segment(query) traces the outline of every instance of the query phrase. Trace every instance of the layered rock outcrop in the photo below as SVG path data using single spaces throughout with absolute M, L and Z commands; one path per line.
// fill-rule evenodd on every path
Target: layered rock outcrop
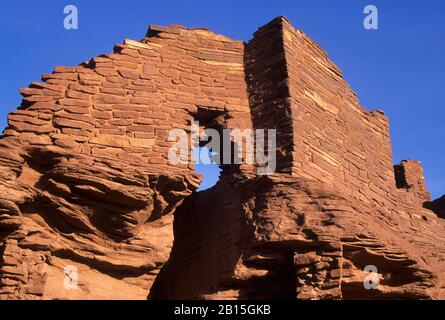
M 152 26 L 142 41 L 127 40 L 110 54 L 100 56 L 75 67 L 60 67 L 20 92 L 25 97 L 20 107 L 8 116 L 8 125 L 0 141 L 0 299 L 319 299 L 399 299 L 445 299 L 445 222 L 429 209 L 441 206 L 432 206 L 420 163 L 409 160 L 393 167 L 388 121 L 382 111 L 366 111 L 322 48 L 280 16 L 259 29 L 249 43 L 233 40 L 204 29 L 189 29 L 175 25 L 167 27 Z M 277 171 L 267 176 L 256 175 L 258 165 L 223 165 L 222 177 L 215 187 L 205 191 L 195 192 L 202 179 L 194 171 L 191 157 L 187 164 L 172 164 L 167 158 L 173 142 L 168 137 L 172 129 L 189 130 L 193 121 L 199 121 L 201 128 L 226 129 L 277 129 Z M 379 286 L 371 291 L 364 287 L 364 268 L 370 264 L 378 268 Z M 72 287 L 67 270 L 76 270 L 76 284 Z

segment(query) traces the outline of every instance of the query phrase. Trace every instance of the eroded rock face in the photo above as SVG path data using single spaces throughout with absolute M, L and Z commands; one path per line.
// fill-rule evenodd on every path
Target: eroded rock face
M 398 299 L 445 299 L 445 249 L 444 221 L 426 207 L 441 211 L 440 200 L 431 203 L 420 162 L 406 160 L 393 168 L 388 121 L 381 111 L 369 112 L 362 107 L 337 68 L 314 42 L 280 16 L 258 30 L 251 41 L 244 43 L 201 29 L 152 26 L 142 41 L 127 40 L 110 54 L 100 56 L 76 67 L 60 67 L 20 92 L 25 96 L 22 105 L 8 116 L 8 126 L 0 140 L 0 299 L 311 299 Z M 192 121 L 200 121 L 201 128 L 228 129 L 277 129 L 277 171 L 267 176 L 256 175 L 256 165 L 223 166 L 222 178 L 215 187 L 195 194 L 202 177 L 194 173 L 191 158 L 187 165 L 168 162 L 168 153 L 174 141 L 168 141 L 171 129 L 189 129 Z M 379 286 L 373 290 L 364 289 L 364 268 L 370 265 L 377 267 Z
M 168 258 L 173 238 L 171 212 L 198 186 L 199 178 L 189 173 L 182 175 L 169 175 L 124 163 L 98 159 L 90 156 L 75 154 L 53 146 L 27 146 L 24 150 L 9 148 L 1 156 L 9 153 L 17 158 L 2 162 L 9 166 L 10 171 L 3 171 L 0 186 L 0 224 L 2 239 L 2 265 L 0 270 L 2 282 L 2 298 L 30 299 L 35 297 L 52 298 L 145 298 L 150 287 L 159 269 Z M 64 269 L 68 266 L 75 266 L 82 275 L 79 281 L 80 290 L 64 290 Z
M 424 205 L 429 209 L 436 213 L 439 217 L 445 219 L 445 196 L 442 196 L 442 197 L 433 201 L 429 202 L 428 202 Z
M 153 298 L 200 299 L 416 299 L 443 298 L 443 263 L 441 259 L 444 252 L 440 245 L 444 239 L 442 232 L 443 222 L 425 209 L 416 209 L 415 214 L 410 212 L 411 208 L 400 208 L 397 214 L 411 217 L 395 219 L 391 210 L 374 205 L 364 203 L 343 195 L 329 185 L 304 178 L 288 177 L 273 175 L 266 177 L 249 177 L 223 178 L 217 186 L 210 190 L 198 194 L 187 200 L 175 214 L 175 241 L 170 259 L 162 271 L 152 292 Z M 374 265 L 378 268 L 379 286 L 376 290 L 366 290 L 363 285 L 366 274 L 362 271 L 369 265 Z M 217 209 L 211 207 L 216 198 L 219 204 Z M 190 220 L 193 215 L 193 224 L 184 222 Z M 209 210 L 215 214 L 208 215 Z
M 246 89 L 237 80 L 243 80 L 242 43 L 203 30 L 167 29 L 153 27 L 141 42 L 127 40 L 123 46 L 116 46 L 114 54 L 103 55 L 77 67 L 57 67 L 53 74 L 43 76 L 43 81 L 20 91 L 25 97 L 19 109 L 8 116 L 9 125 L 0 141 L 0 248 L 2 257 L 0 295 L 1 299 L 62 298 L 146 298 L 155 277 L 169 255 L 173 239 L 172 214 L 176 207 L 200 185 L 201 177 L 193 172 L 193 165 L 172 165 L 167 162 L 168 151 L 173 142 L 167 141 L 169 130 L 176 128 L 189 128 L 192 121 L 208 109 L 225 111 L 227 122 L 249 119 Z M 79 271 L 79 291 L 64 288 L 64 269 L 74 265 Z M 224 108 L 229 103 L 233 108 Z

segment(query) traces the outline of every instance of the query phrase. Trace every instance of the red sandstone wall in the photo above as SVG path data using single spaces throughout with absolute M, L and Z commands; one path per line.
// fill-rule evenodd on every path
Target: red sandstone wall
M 234 127 L 251 127 L 243 62 L 244 47 L 243 42 L 232 40 L 203 29 L 188 30 L 178 26 L 166 27 L 151 27 L 146 38 L 141 42 L 126 40 L 123 45 L 117 45 L 113 53 L 93 58 L 90 62 L 74 67 L 57 67 L 52 74 L 42 75 L 43 82 L 35 82 L 21 92 L 24 97 L 21 108 L 8 116 L 9 127 L 4 131 L 5 139 L 17 140 L 24 144 L 48 146 L 52 144 L 75 152 L 101 158 L 119 159 L 126 162 L 150 164 L 150 169 L 173 172 L 182 165 L 174 166 L 167 164 L 168 150 L 172 143 L 167 141 L 169 130 L 173 128 L 189 129 L 191 122 L 195 119 L 198 105 L 226 112 L 226 125 Z
M 244 251 L 247 243 L 252 237 L 252 227 L 249 223 L 246 208 L 242 206 L 247 193 L 236 187 L 237 179 L 228 176 L 222 178 L 215 187 L 195 194 L 188 198 L 175 213 L 175 221 L 174 226 L 175 240 L 170 259 L 164 267 L 150 293 L 150 297 L 154 299 L 200 299 L 204 296 L 213 294 L 219 291 L 224 291 L 224 279 L 229 280 L 231 275 Z M 232 292 L 221 293 L 230 299 Z
M 290 168 L 292 164 L 292 154 L 293 124 L 290 117 L 289 91 L 287 77 L 285 55 L 283 44 L 283 38 L 281 32 L 281 19 L 279 18 L 272 21 L 255 32 L 253 39 L 246 44 L 245 65 L 246 79 L 248 83 L 250 108 L 252 116 L 253 126 L 257 129 L 276 129 L 277 137 L 276 146 L 277 144 L 277 172 L 290 172 Z
M 169 130 L 173 128 L 189 129 L 191 121 L 198 120 L 197 106 L 226 112 L 224 126 L 232 128 L 250 128 L 252 120 L 254 128 L 277 129 L 277 172 L 285 172 L 333 183 L 339 190 L 362 200 L 373 199 L 383 203 L 394 193 L 395 185 L 388 122 L 385 116 L 378 111 L 368 112 L 361 107 L 354 93 L 343 79 L 339 70 L 316 44 L 300 31 L 295 30 L 284 18 L 277 18 L 256 32 L 253 39 L 246 45 L 203 29 L 188 30 L 179 26 L 165 27 L 152 27 L 147 36 L 142 42 L 127 40 L 125 44 L 116 46 L 114 53 L 94 58 L 88 63 L 75 67 L 57 67 L 52 74 L 43 75 L 44 82 L 35 82 L 20 92 L 25 96 L 20 109 L 9 115 L 9 126 L 5 132 L 5 138 L 33 145 L 54 145 L 80 153 L 98 157 L 150 164 L 153 170 L 178 170 L 182 165 L 172 166 L 167 163 L 168 151 L 171 145 L 167 140 Z
M 405 197 L 407 202 L 413 205 L 421 206 L 425 203 L 430 201 L 431 197 L 426 185 L 424 174 L 421 163 L 418 161 L 408 160 L 404 160 L 399 164 L 394 166 L 396 182 L 397 187 L 399 188 L 398 193 L 405 193 L 404 197 Z
M 154 283 L 151 298 L 305 298 L 363 298 L 363 267 L 369 263 L 378 264 L 384 281 L 380 297 L 426 298 L 444 296 L 439 290 L 443 287 L 443 221 L 419 206 L 429 197 L 419 162 L 404 162 L 396 169 L 399 190 L 395 186 L 387 119 L 379 112 L 366 112 L 323 51 L 301 32 L 295 30 L 284 18 L 278 18 L 259 30 L 247 45 L 201 29 L 188 30 L 178 26 L 152 28 L 143 42 L 127 41 L 111 54 L 101 56 L 77 67 L 58 67 L 53 74 L 43 76 L 44 81 L 21 91 L 25 98 L 19 110 L 9 115 L 9 126 L 0 142 L 0 239 L 1 271 L 0 298 L 67 298 L 57 285 L 62 265 L 76 261 L 88 267 L 87 290 L 76 298 L 118 297 L 144 297 Z M 172 127 L 188 129 L 191 121 L 200 118 L 200 110 L 219 110 L 226 128 L 249 128 L 251 118 L 255 128 L 277 128 L 278 175 L 257 178 L 245 171 L 224 177 L 213 189 L 189 197 L 197 182 L 181 185 L 180 167 L 167 164 L 168 149 L 167 134 Z M 175 210 L 175 242 L 168 264 L 160 270 L 169 255 L 171 242 L 171 215 L 155 225 L 159 212 L 170 212 L 187 197 L 183 205 Z M 51 154 L 64 160 L 55 165 L 44 161 Z M 112 285 L 113 290 L 101 290 L 101 283 Z M 153 182 L 151 171 L 162 172 Z M 111 238 L 103 233 L 112 233 L 121 237 Z M 189 165 L 182 173 L 192 173 Z M 52 276 L 46 283 L 46 271 Z M 27 146 L 46 146 L 34 149 Z
M 363 200 L 373 199 L 383 203 L 395 185 L 392 163 L 392 154 L 387 118 L 379 111 L 368 112 L 360 106 L 354 93 L 343 79 L 340 71 L 327 57 L 326 53 L 302 32 L 294 29 L 284 18 L 282 24 L 290 92 L 294 142 L 292 170 L 293 174 L 313 178 L 333 184 L 344 193 Z

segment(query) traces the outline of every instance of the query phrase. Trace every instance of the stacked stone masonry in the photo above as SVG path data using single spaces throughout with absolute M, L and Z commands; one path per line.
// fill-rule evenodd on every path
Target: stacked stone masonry
M 110 54 L 101 55 L 75 67 L 59 67 L 21 91 L 23 103 L 8 116 L 8 125 L 0 139 L 0 299 L 359 299 L 441 299 L 445 298 L 445 229 L 443 199 L 431 201 L 420 162 L 408 160 L 393 166 L 388 120 L 381 111 L 366 111 L 343 78 L 341 72 L 316 43 L 281 16 L 259 29 L 247 44 L 201 28 L 191 29 L 176 25 L 166 27 L 152 26 L 142 41 L 126 40 Z M 172 129 L 190 130 L 194 121 L 199 121 L 201 128 L 224 129 L 277 129 L 277 171 L 267 176 L 257 176 L 256 165 L 224 166 L 220 181 L 210 190 L 195 192 L 203 178 L 196 173 L 190 156 L 186 164 L 173 164 L 168 161 L 169 150 L 175 141 L 170 141 L 169 134 Z M 363 285 L 366 265 L 376 265 L 380 281 L 378 289 L 366 290 Z M 78 284 L 67 287 L 67 267 L 78 271 Z

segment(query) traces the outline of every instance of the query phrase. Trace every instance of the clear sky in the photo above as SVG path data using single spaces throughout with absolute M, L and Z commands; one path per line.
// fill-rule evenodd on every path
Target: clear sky
M 40 78 L 41 74 L 51 72 L 56 65 L 76 65 L 97 55 L 111 52 L 113 45 L 122 42 L 123 38 L 138 39 L 143 38 L 149 24 L 182 24 L 188 27 L 207 27 L 216 32 L 241 40 L 249 40 L 256 29 L 276 16 L 284 15 L 298 28 L 303 30 L 326 50 L 333 61 L 341 68 L 346 79 L 357 93 L 362 104 L 369 109 L 383 109 L 390 119 L 394 162 L 404 159 L 422 160 L 429 188 L 435 198 L 445 193 L 445 153 L 442 148 L 445 140 L 445 0 L 420 0 L 309 0 L 267 1 L 255 0 L 193 1 L 172 1 L 128 0 L 124 1 L 96 0 L 72 0 L 68 1 L 52 0 L 29 1 L 1 0 L 0 5 L 0 30 L 2 43 L 0 50 L 1 71 L 0 76 L 0 130 L 6 126 L 6 115 L 20 104 L 21 98 L 17 90 Z M 66 31 L 63 27 L 63 7 L 69 4 L 77 5 L 79 13 L 79 29 Z M 379 29 L 370 31 L 363 28 L 363 8 L 369 4 L 376 5 L 379 10 Z M 214 180 L 217 170 L 213 169 L 203 188 Z M 210 171 L 200 166 L 199 171 Z

